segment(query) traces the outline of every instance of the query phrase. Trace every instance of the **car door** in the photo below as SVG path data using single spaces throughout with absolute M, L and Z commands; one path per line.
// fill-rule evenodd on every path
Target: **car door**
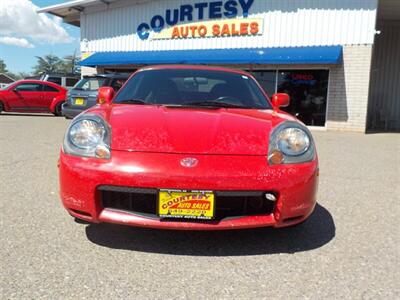
M 55 96 L 56 98 L 60 92 L 57 88 L 52 86 L 48 84 L 43 83 L 42 88 L 43 91 L 42 94 L 41 106 L 43 109 L 46 108 L 49 110 L 53 100 L 54 100 Z
M 22 110 L 27 111 L 36 110 L 35 107 L 37 107 L 41 100 L 42 94 L 42 86 L 37 83 L 21 83 L 14 87 L 12 93 L 13 93 L 12 98 L 13 96 L 12 106 L 10 102 L 11 108 L 17 110 Z
M 22 96 L 18 93 L 16 91 L 17 84 L 14 84 L 9 87 L 8 87 L 4 93 L 2 93 L 2 100 L 6 102 L 8 107 L 12 110 L 25 107 L 25 105 L 22 99 Z

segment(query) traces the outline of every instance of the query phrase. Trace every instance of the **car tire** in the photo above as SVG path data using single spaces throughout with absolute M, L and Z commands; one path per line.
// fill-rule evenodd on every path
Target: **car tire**
M 4 106 L 2 102 L 0 100 L 0 112 L 1 114 L 4 109 Z
M 63 102 L 61 102 L 57 104 L 54 110 L 54 115 L 57 116 L 62 116 L 62 106 Z

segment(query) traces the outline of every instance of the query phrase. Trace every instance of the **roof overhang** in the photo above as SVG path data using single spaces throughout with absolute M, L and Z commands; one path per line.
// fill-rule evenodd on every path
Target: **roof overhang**
M 106 6 L 113 2 L 117 0 L 75 0 L 64 3 L 45 7 L 44 7 L 37 10 L 38 13 L 47 13 L 63 18 L 63 22 L 76 26 L 80 27 L 80 13 L 88 7 L 92 7 L 101 5 Z
M 82 12 L 88 9 L 91 11 L 105 10 L 109 8 L 126 6 L 135 3 L 141 3 L 150 1 L 152 0 L 74 0 L 68 2 L 50 6 L 44 7 L 37 10 L 38 13 L 48 13 L 62 18 L 64 22 L 72 25 L 80 27 L 80 16 Z
M 342 46 L 318 46 L 314 47 L 300 47 L 278 48 L 256 48 L 250 49 L 246 48 L 236 49 L 213 49 L 191 50 L 157 51 L 108 52 L 100 52 L 94 53 L 80 62 L 80 66 L 88 66 L 93 67 L 97 66 L 140 65 L 167 64 L 216 64 L 220 65 L 253 64 L 287 65 L 300 64 L 319 64 L 327 65 L 340 63 L 342 59 Z
M 10 76 L 4 73 L 0 73 L 0 78 L 2 76 L 8 79 L 9 79 L 10 82 L 15 82 L 16 80 Z

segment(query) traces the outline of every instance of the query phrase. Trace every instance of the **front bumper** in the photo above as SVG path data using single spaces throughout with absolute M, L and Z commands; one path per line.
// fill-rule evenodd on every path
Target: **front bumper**
M 78 108 L 74 108 L 70 106 L 66 101 L 62 106 L 62 115 L 66 117 L 73 118 L 79 114 L 83 111 L 87 109 L 87 107 Z
M 60 171 L 60 193 L 63 204 L 71 215 L 94 223 L 105 222 L 124 224 L 133 226 L 185 230 L 216 230 L 250 228 L 269 226 L 280 227 L 292 225 L 304 221 L 312 212 L 316 202 L 316 194 L 318 182 L 318 164 L 316 160 L 308 163 L 292 165 L 269 166 L 265 157 L 257 156 L 189 155 L 197 158 L 199 162 L 195 168 L 185 168 L 180 165 L 180 160 L 188 156 L 180 154 L 146 153 L 118 151 L 113 151 L 111 160 L 103 160 L 91 158 L 84 158 L 67 155 L 61 152 L 59 165 Z M 218 220 L 197 222 L 193 221 L 165 221 L 156 217 L 149 217 L 125 211 L 103 208 L 99 197 L 98 188 L 103 185 L 121 187 L 130 187 L 156 189 L 175 189 L 229 191 L 274 191 L 278 196 L 273 212 L 266 214 L 229 218 Z

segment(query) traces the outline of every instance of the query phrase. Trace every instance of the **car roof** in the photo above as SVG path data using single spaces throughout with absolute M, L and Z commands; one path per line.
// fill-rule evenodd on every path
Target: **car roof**
M 110 78 L 118 78 L 125 79 L 129 78 L 130 74 L 126 73 L 107 73 L 103 74 L 98 74 L 83 76 L 85 78 L 93 78 L 97 77 Z
M 49 81 L 44 81 L 33 79 L 25 79 L 14 82 L 19 84 L 22 83 L 29 83 L 44 84 L 49 85 L 55 87 L 59 89 L 66 90 L 65 88 L 59 85 Z
M 175 65 L 171 64 L 173 65 L 156 65 L 148 66 L 138 69 L 138 71 L 151 70 L 175 69 L 181 69 L 198 70 L 202 70 L 219 71 L 226 72 L 235 73 L 243 75 L 250 75 L 250 74 L 242 70 L 223 67 L 217 66 L 195 65 Z
M 35 79 L 25 79 L 17 81 L 19 83 L 36 83 L 41 84 L 45 82 L 48 83 L 48 81 L 43 81 Z
M 42 75 L 46 76 L 46 75 L 50 77 L 59 77 L 76 78 L 80 78 L 80 75 L 70 73 L 64 74 L 66 73 L 43 73 L 38 75 L 39 76 L 44 76 Z

